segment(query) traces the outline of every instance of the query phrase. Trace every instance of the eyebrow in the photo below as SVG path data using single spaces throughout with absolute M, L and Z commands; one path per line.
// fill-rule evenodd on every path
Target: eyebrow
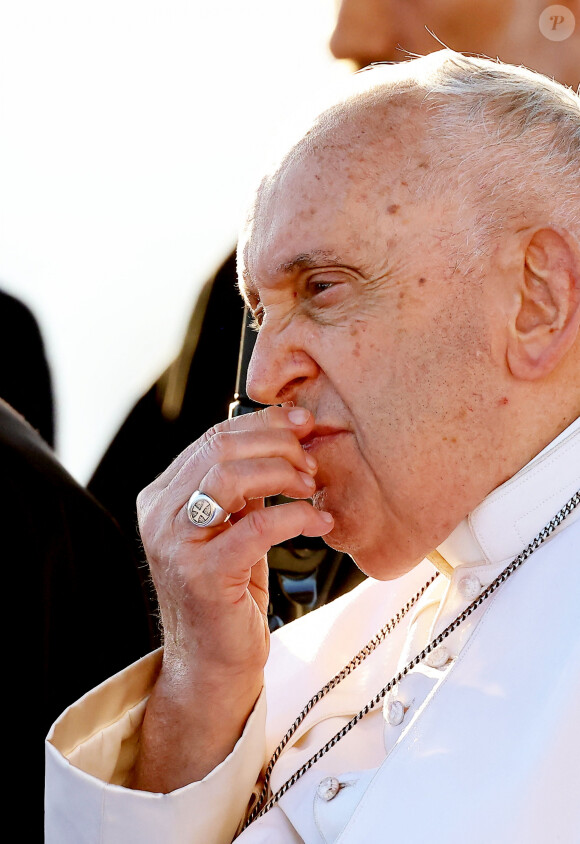
M 289 260 L 276 265 L 273 269 L 272 275 L 291 275 L 298 271 L 319 267 L 322 265 L 332 265 L 352 268 L 347 262 L 335 253 L 328 250 L 315 250 L 308 253 L 299 253 Z M 245 267 L 242 273 L 242 284 L 239 285 L 242 295 L 246 298 L 252 295 L 258 297 L 249 272 Z
M 319 266 L 323 263 L 339 265 L 345 265 L 344 261 L 334 253 L 326 250 L 317 250 L 310 253 L 302 253 L 297 255 L 293 258 L 276 266 L 274 270 L 275 274 L 289 274 L 293 273 L 297 270 L 307 269 Z

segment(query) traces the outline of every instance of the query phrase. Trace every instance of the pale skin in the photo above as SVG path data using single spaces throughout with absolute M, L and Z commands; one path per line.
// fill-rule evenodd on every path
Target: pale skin
M 424 160 L 425 115 L 411 108 L 405 116 L 406 133 L 399 131 L 372 151 L 357 142 L 348 126 L 292 160 L 263 183 L 239 246 L 241 286 L 260 326 L 248 378 L 248 394 L 269 408 L 221 423 L 190 447 L 140 495 L 138 505 L 141 531 L 159 598 L 165 635 L 164 663 L 147 707 L 132 787 L 165 793 L 202 778 L 231 752 L 261 690 L 268 651 L 266 555 L 270 547 L 298 534 L 324 536 L 332 546 L 348 551 L 366 573 L 385 581 L 412 569 L 482 498 L 526 463 L 580 413 L 580 248 L 577 236 L 527 214 L 527 225 L 514 225 L 484 259 L 482 272 L 462 275 L 454 247 L 471 220 L 460 202 L 417 197 L 411 188 Z M 215 528 L 195 529 L 186 518 L 186 501 L 196 487 L 213 496 L 232 516 L 230 523 Z M 280 493 L 297 500 L 277 507 L 263 507 L 264 498 Z M 377 172 L 373 155 L 383 164 Z
M 313 494 L 316 464 L 301 447 L 299 439 L 310 432 L 314 423 L 313 415 L 293 408 L 273 408 L 222 423 L 187 449 L 139 498 L 141 532 L 158 593 L 165 637 L 163 667 L 148 707 L 134 787 L 165 792 L 201 778 L 231 751 L 261 689 L 269 642 L 267 622 L 267 565 L 265 556 L 270 547 L 296 535 L 323 535 L 332 528 L 332 519 L 302 500 Z M 232 516 L 226 525 L 193 530 L 182 503 L 192 491 L 190 484 L 195 476 L 197 486 L 217 497 Z M 299 499 L 283 507 L 263 508 L 263 497 L 280 494 Z

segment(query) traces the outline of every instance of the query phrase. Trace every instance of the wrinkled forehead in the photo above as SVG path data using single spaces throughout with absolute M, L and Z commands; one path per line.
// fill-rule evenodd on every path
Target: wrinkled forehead
M 335 254 L 342 244 L 336 242 L 338 231 L 352 243 L 364 239 L 384 205 L 388 208 L 400 201 L 402 191 L 408 194 L 418 175 L 424 176 L 424 155 L 421 133 L 410 129 L 410 124 L 418 121 L 409 114 L 409 108 L 395 108 L 383 113 L 348 115 L 349 119 L 307 136 L 294 147 L 274 172 L 265 177 L 256 192 L 238 243 L 238 274 L 241 291 L 245 295 L 259 277 L 270 277 L 291 258 L 295 260 L 301 256 Z
M 251 284 L 252 279 L 260 276 L 263 268 L 269 276 L 283 263 L 285 253 L 310 251 L 325 238 L 325 228 L 330 227 L 338 205 L 344 203 L 349 187 L 338 165 L 338 161 L 326 160 L 316 157 L 294 162 L 263 181 L 258 190 L 238 243 L 238 263 L 243 289 Z
M 241 292 L 249 300 L 258 288 L 276 286 L 276 281 L 290 278 L 295 271 L 315 266 L 326 258 L 335 260 L 346 245 L 345 241 L 355 237 L 361 223 L 361 215 L 352 214 L 353 207 L 357 204 L 353 196 L 362 190 L 362 185 L 354 174 L 348 175 L 342 172 L 338 160 L 323 161 L 318 158 L 311 158 L 293 166 L 263 183 L 258 193 L 250 216 L 240 238 L 238 246 L 238 274 Z M 349 230 L 345 239 L 345 224 Z

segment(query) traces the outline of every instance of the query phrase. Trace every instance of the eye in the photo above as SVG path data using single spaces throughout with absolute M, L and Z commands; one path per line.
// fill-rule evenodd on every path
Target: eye
M 305 287 L 303 294 L 305 300 L 311 302 L 313 307 L 326 307 L 339 302 L 342 298 L 348 287 L 348 283 L 349 279 L 335 272 L 329 272 L 327 273 L 317 273 L 306 280 Z
M 305 288 L 306 298 L 315 298 L 327 293 L 329 291 L 338 291 L 346 280 L 343 275 L 335 272 L 327 272 L 323 273 L 317 273 L 306 280 Z
M 345 316 L 353 286 L 353 278 L 346 271 L 333 269 L 326 271 L 318 271 L 306 279 L 302 292 L 303 305 L 306 313 L 313 319 L 324 324 L 329 324 L 341 319 Z
M 325 280 L 310 280 L 308 284 L 308 289 L 310 294 L 315 296 L 335 286 L 336 282 Z

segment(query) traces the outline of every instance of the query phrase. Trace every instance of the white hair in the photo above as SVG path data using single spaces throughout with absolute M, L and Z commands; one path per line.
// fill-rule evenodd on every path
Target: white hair
M 362 101 L 386 104 L 407 99 L 410 93 L 429 113 L 428 127 L 430 167 L 423 187 L 430 192 L 457 189 L 463 202 L 473 200 L 479 210 L 478 221 L 481 233 L 491 235 L 500 231 L 508 221 L 524 218 L 531 224 L 537 220 L 562 226 L 580 237 L 580 96 L 570 88 L 531 70 L 479 57 L 470 57 L 445 49 L 420 58 L 394 65 L 376 65 L 356 75 L 364 77 Z
M 400 63 L 378 63 L 353 75 L 349 86 L 340 101 L 329 107 L 287 155 L 284 166 L 316 149 L 349 149 L 352 144 L 379 148 L 385 134 L 404 133 L 407 106 L 427 110 L 425 144 L 429 166 L 414 180 L 416 195 L 444 196 L 452 191 L 454 203 L 471 211 L 460 258 L 469 263 L 490 248 L 494 238 L 508 225 L 556 225 L 568 230 L 580 239 L 580 96 L 570 88 L 528 69 L 481 57 L 471 57 L 446 49 Z M 409 162 L 417 151 L 410 148 Z

